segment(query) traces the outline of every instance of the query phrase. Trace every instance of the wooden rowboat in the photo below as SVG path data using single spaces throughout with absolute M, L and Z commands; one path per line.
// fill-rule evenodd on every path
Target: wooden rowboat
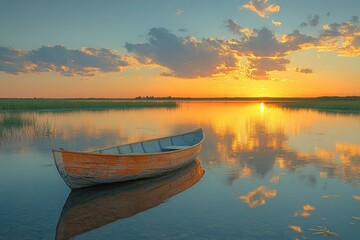
M 71 191 L 63 207 L 56 229 L 56 240 L 60 240 L 71 239 L 76 236 L 119 220 L 126 218 L 155 207 L 164 202 L 169 198 L 195 185 L 203 176 L 204 172 L 199 161 L 195 160 L 175 171 L 173 171 L 161 176 L 128 182 L 109 184 L 80 189 Z
M 87 152 L 83 152 L 69 151 L 61 149 L 54 149 L 53 154 L 58 171 L 65 182 L 71 189 L 75 189 L 85 187 L 106 183 L 127 181 L 150 177 L 163 174 L 181 167 L 194 160 L 200 152 L 204 138 L 203 129 L 198 130 L 179 135 L 166 137 L 128 144 Z

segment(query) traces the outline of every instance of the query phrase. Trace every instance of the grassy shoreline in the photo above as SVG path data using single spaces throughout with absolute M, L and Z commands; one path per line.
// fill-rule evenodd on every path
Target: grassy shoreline
M 177 101 L 231 101 L 241 101 L 264 102 L 287 108 L 298 108 L 315 109 L 325 111 L 331 111 L 340 112 L 344 111 L 349 112 L 360 112 L 360 96 L 355 96 L 353 97 L 329 97 L 307 98 L 223 98 L 177 98 L 171 97 L 165 98 L 119 99 L 98 99 L 94 98 L 80 99 L 48 99 L 44 98 L 36 99 L 0 99 L 0 111 L 23 111 L 46 110 L 83 110 L 87 109 L 91 110 L 104 109 L 121 109 L 144 108 L 173 108 L 178 106 Z
M 19 111 L 42 110 L 59 110 L 63 109 L 67 110 L 72 109 L 118 109 L 141 108 L 172 108 L 178 106 L 176 102 L 172 101 L 133 101 L 129 100 L 125 101 L 116 101 L 104 100 L 88 99 L 84 100 L 76 99 L 0 99 L 0 110 L 7 111 Z
M 356 97 L 354 98 L 348 97 L 350 98 L 330 98 L 322 97 L 320 98 L 306 99 L 300 100 L 280 102 L 274 102 L 272 103 L 282 107 L 288 108 L 309 109 L 313 109 L 325 111 L 342 112 L 360 112 L 360 98 Z

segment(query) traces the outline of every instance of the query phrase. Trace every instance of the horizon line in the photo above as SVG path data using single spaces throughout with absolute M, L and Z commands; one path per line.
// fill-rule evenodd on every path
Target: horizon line
M 337 96 L 326 96 L 304 97 L 269 97 L 265 96 L 259 97 L 175 97 L 171 96 L 163 97 L 148 96 L 126 97 L 120 97 L 116 98 L 112 97 L 106 98 L 108 97 L 31 97 L 18 97 L 0 98 L 1 100 L 12 99 L 22 99 L 26 100 L 35 99 L 48 99 L 71 100 L 103 100 L 101 99 L 108 100 L 167 100 L 165 99 L 172 100 L 225 100 L 258 99 L 305 99 L 328 98 L 360 98 L 360 95 Z

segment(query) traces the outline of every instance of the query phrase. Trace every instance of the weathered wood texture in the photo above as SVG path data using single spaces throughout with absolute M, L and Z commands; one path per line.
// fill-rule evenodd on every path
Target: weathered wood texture
M 56 239 L 60 240 L 67 239 L 123 218 L 129 217 L 138 213 L 154 207 L 162 203 L 167 199 L 183 191 L 197 183 L 202 177 L 204 173 L 199 161 L 195 160 L 178 170 L 169 173 L 160 177 L 152 178 L 124 183 L 111 184 L 77 190 L 73 190 L 69 195 L 65 203 L 57 226 Z
M 176 136 L 136 143 L 115 147 L 110 149 L 119 149 L 125 146 L 143 146 L 155 145 L 154 142 L 165 142 L 166 139 L 170 139 L 167 146 L 162 146 L 158 152 L 146 153 L 141 151 L 132 153 L 122 154 L 116 154 L 100 153 L 110 148 L 102 150 L 98 150 L 94 152 L 76 152 L 60 150 L 53 150 L 55 162 L 60 174 L 66 183 L 73 189 L 95 185 L 105 183 L 125 181 L 150 177 L 165 173 L 171 171 L 184 165 L 195 159 L 201 150 L 203 139 L 203 134 L 201 128 L 199 130 L 185 134 Z M 172 145 L 176 148 L 169 152 Z M 179 143 L 186 145 L 179 148 Z

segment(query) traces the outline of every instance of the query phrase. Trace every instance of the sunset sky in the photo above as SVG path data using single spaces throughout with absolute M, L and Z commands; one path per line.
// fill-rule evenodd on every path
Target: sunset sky
M 228 0 L 224 1 L 212 0 L 64 0 L 60 1 L 50 0 L 2 0 L 0 11 L 0 97 L 108 97 L 115 98 L 143 96 L 214 97 L 305 97 L 337 95 L 341 96 L 360 95 L 360 0 Z

